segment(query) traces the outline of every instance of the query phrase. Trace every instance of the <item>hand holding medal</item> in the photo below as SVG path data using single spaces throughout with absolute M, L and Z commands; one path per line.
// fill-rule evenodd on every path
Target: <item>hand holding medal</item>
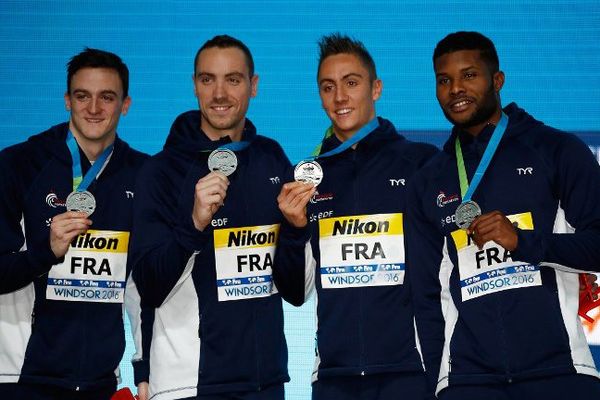
M 93 222 L 88 217 L 87 213 L 81 212 L 68 211 L 53 217 L 50 226 L 50 247 L 56 258 L 61 258 L 66 254 L 72 241 L 79 235 L 85 233 Z
M 489 241 L 493 241 L 507 250 L 512 251 L 516 249 L 518 242 L 518 238 L 515 225 L 503 214 L 498 210 L 478 216 L 466 229 L 467 233 L 480 249 Z
M 207 159 L 208 168 L 211 172 L 198 181 L 195 188 L 195 196 L 192 217 L 195 228 L 202 232 L 210 222 L 213 216 L 224 203 L 226 195 L 227 189 L 230 183 L 228 177 L 232 175 L 236 170 L 238 165 L 238 161 L 235 151 L 241 151 L 245 149 L 250 145 L 250 141 L 241 141 L 237 142 L 232 142 L 212 150 Z
M 307 205 L 314 194 L 316 190 L 316 185 L 310 182 L 302 181 L 297 181 L 295 182 L 289 182 L 283 185 L 280 193 L 277 199 L 279 208 L 286 219 L 291 225 L 297 228 L 301 228 L 307 226 Z
M 195 191 L 194 204 L 192 214 L 194 225 L 199 231 L 203 231 L 210 222 L 213 216 L 224 203 L 229 184 L 229 180 L 222 172 L 211 172 L 196 182 Z

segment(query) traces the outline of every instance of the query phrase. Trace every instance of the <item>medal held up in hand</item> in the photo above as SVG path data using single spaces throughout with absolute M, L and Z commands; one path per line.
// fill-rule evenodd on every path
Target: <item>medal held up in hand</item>
M 470 200 L 459 205 L 455 212 L 455 217 L 456 225 L 461 229 L 467 229 L 476 218 L 482 214 L 481 209 L 478 204 L 474 201 Z
M 211 152 L 208 158 L 208 167 L 210 171 L 216 171 L 222 173 L 223 175 L 228 176 L 234 173 L 237 167 L 238 163 L 237 157 L 233 151 L 226 148 L 218 148 Z
M 323 171 L 321 167 L 318 162 L 314 161 L 302 161 L 298 163 L 294 170 L 294 177 L 295 181 L 301 182 L 312 183 L 316 186 L 322 181 L 323 177 Z
M 95 211 L 96 207 L 96 202 L 95 198 L 91 192 L 87 191 L 72 191 L 68 196 L 66 200 L 66 207 L 68 211 L 84 212 L 89 216 Z

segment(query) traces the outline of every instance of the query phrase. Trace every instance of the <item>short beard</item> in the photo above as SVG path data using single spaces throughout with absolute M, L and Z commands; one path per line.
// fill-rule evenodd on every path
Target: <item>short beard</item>
M 442 107 L 442 110 L 447 120 L 460 129 L 465 130 L 474 126 L 477 126 L 487 121 L 489 121 L 496 111 L 499 103 L 496 93 L 492 82 L 490 85 L 483 98 L 481 105 L 469 119 L 463 122 L 459 122 L 451 118 L 451 117 Z

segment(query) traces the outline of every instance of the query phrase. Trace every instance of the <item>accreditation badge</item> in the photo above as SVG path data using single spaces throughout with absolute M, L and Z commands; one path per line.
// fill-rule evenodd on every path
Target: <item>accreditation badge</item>
M 510 252 L 492 241 L 487 242 L 480 250 L 462 228 L 451 233 L 457 251 L 462 301 L 468 301 L 483 296 L 507 290 L 538 286 L 542 284 L 539 266 L 512 260 Z M 531 212 L 507 216 L 513 224 L 517 224 L 518 228 L 524 230 L 533 230 L 533 224 Z
M 218 300 L 223 301 L 241 300 L 271 296 L 278 292 L 272 281 L 272 266 L 279 229 L 279 224 L 269 225 L 223 229 L 215 229 L 214 234 L 215 264 L 216 269 Z
M 48 273 L 46 296 L 47 300 L 108 303 L 123 303 L 124 293 L 126 282 L 126 274 L 127 252 L 130 232 L 120 231 L 87 230 L 87 232 L 76 237 L 71 244 L 63 263 L 53 266 Z
M 405 265 L 405 255 L 403 231 L 403 217 L 402 213 L 390 214 L 361 215 L 319 219 L 320 269 L 322 289 L 332 289 L 358 287 L 401 285 L 404 281 Z

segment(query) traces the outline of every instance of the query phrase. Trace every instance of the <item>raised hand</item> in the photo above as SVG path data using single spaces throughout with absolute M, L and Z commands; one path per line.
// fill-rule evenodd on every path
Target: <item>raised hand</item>
M 195 195 L 192 216 L 195 227 L 202 232 L 210 222 L 213 216 L 224 203 L 227 191 L 229 185 L 229 181 L 227 177 L 221 173 L 217 172 L 212 172 L 197 181 L 195 188 Z
M 303 227 L 307 225 L 307 203 L 314 194 L 316 190 L 315 186 L 311 183 L 297 182 L 289 182 L 283 185 L 280 193 L 277 198 L 279 208 L 286 219 L 292 226 L 299 228 Z
M 67 211 L 67 212 L 53 216 L 50 228 L 50 247 L 56 258 L 63 257 L 67 252 L 70 244 L 75 237 L 87 231 L 92 222 L 88 217 L 86 213 L 71 211 Z

